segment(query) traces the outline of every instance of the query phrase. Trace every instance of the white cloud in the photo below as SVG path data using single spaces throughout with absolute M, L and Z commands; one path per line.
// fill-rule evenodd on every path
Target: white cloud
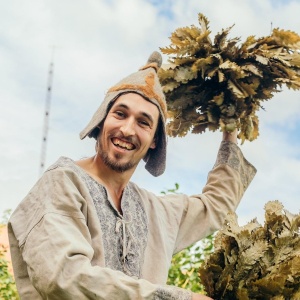
M 51 45 L 56 45 L 52 98 L 46 165 L 52 164 L 61 154 L 77 159 L 93 154 L 94 144 L 92 140 L 80 141 L 78 135 L 102 100 L 105 92 L 114 83 L 143 65 L 152 51 L 169 45 L 169 36 L 176 28 L 196 24 L 198 11 L 204 13 L 209 20 L 213 36 L 222 29 L 235 24 L 229 37 L 240 36 L 242 41 L 249 35 L 263 36 L 269 34 L 271 26 L 300 32 L 300 22 L 298 16 L 300 9 L 299 1 L 284 2 L 275 6 L 272 1 L 240 1 L 230 0 L 226 1 L 216 0 L 210 2 L 191 0 L 161 1 L 155 6 L 149 1 L 132 0 L 126 1 L 100 1 L 92 0 L 79 2 L 55 0 L 23 2 L 11 0 L 0 11 L 0 76 L 1 84 L 0 89 L 1 161 L 0 190 L 3 201 L 0 201 L 0 212 L 7 208 L 14 208 L 26 194 L 38 178 L 48 69 L 51 53 Z M 252 143 L 247 142 L 241 147 L 247 159 L 257 167 L 258 174 L 247 191 L 238 210 L 240 222 L 245 222 L 256 216 L 263 217 L 263 206 L 267 201 L 277 199 L 293 212 L 297 212 L 300 192 L 299 154 L 300 136 L 299 132 L 300 108 L 299 93 L 285 89 L 265 104 L 266 112 L 260 111 L 260 137 Z M 169 139 L 168 158 L 168 168 L 165 174 L 158 178 L 153 178 L 140 166 L 133 178 L 138 184 L 156 192 L 173 187 L 175 182 L 179 183 L 182 192 L 193 194 L 202 190 L 208 172 L 213 165 L 221 137 L 221 133 L 206 133 L 202 135 L 190 135 L 184 138 Z

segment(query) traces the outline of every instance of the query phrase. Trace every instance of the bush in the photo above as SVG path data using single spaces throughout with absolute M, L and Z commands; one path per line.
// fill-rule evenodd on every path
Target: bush
M 214 235 L 211 235 L 202 240 L 174 255 L 171 262 L 171 266 L 169 270 L 167 284 L 187 289 L 197 293 L 204 291 L 204 287 L 199 281 L 198 270 L 200 266 L 204 261 L 207 255 L 213 252 Z M 175 188 L 160 192 L 163 194 L 172 193 L 178 193 L 179 189 L 179 184 L 175 182 Z
M 208 254 L 212 253 L 213 249 L 213 245 L 214 235 L 211 235 L 206 238 L 202 240 L 194 245 L 190 247 L 185 249 L 173 256 L 168 276 L 167 284 L 177 286 L 183 288 L 188 289 L 195 293 L 204 292 L 204 287 L 199 281 L 198 270 L 200 266 L 204 261 Z
M 5 248 L 3 245 L 0 245 L 0 299 L 5 300 L 15 300 L 19 299 L 14 279 L 8 268 L 8 262 L 5 258 L 5 254 L 7 250 Z
M 5 257 L 6 251 L 7 253 L 7 248 L 3 245 L 0 244 L 0 299 L 3 300 L 18 300 L 19 296 L 17 292 L 15 281 L 13 276 L 9 271 L 8 262 Z M 11 209 L 8 209 L 3 212 L 0 223 L 0 229 L 7 224 L 9 217 L 11 213 Z

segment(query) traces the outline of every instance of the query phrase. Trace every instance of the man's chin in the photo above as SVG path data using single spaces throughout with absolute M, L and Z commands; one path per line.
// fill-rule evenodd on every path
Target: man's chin
M 135 168 L 136 165 L 130 162 L 124 162 L 122 163 L 118 161 L 116 161 L 105 159 L 104 162 L 107 167 L 114 171 L 119 173 L 123 173 L 132 169 Z
M 118 153 L 114 153 L 113 156 L 107 154 L 109 153 L 99 152 L 100 157 L 101 155 L 102 160 L 107 167 L 112 170 L 119 173 L 123 173 L 132 169 L 136 168 L 137 163 L 136 162 L 128 161 L 124 161 L 124 158 L 122 154 Z M 123 158 L 123 162 L 122 160 Z

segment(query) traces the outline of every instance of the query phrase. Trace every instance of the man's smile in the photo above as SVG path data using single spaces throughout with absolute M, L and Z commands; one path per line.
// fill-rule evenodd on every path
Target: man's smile
M 118 138 L 114 137 L 113 139 L 112 137 L 112 142 L 114 145 L 123 149 L 130 150 L 132 150 L 136 148 L 132 143 L 122 140 L 121 140 Z

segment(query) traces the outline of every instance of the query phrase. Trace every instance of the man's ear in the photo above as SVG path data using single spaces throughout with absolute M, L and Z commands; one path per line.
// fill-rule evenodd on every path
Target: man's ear
M 162 123 L 161 118 L 159 118 L 158 123 L 154 137 L 152 142 L 149 148 L 151 149 L 155 149 L 159 143 L 159 138 L 162 133 L 161 134 L 162 130 Z
M 151 149 L 155 149 L 156 147 L 156 138 L 154 138 L 149 148 Z

